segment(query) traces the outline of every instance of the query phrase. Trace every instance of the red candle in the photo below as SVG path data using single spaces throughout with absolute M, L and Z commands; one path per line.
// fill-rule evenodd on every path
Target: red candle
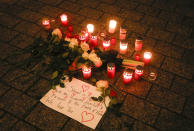
M 115 64 L 113 63 L 108 63 L 107 66 L 107 74 L 108 78 L 114 78 L 115 74 Z
M 127 52 L 127 48 L 128 42 L 126 40 L 122 40 L 120 43 L 120 52 L 121 54 L 125 54 Z
M 120 40 L 122 40 L 126 39 L 127 31 L 127 26 L 121 26 L 120 29 Z
M 50 28 L 50 20 L 48 19 L 43 19 L 42 22 L 42 24 L 46 30 L 49 30 Z
M 152 55 L 152 53 L 150 52 L 144 52 L 144 59 L 143 60 L 145 64 L 148 64 L 150 62 Z
M 112 37 L 110 41 L 111 45 L 115 45 L 116 42 L 116 38 L 114 37 Z
M 104 50 L 108 50 L 110 46 L 110 41 L 108 37 L 107 37 L 103 39 L 103 46 Z
M 68 31 L 71 32 L 73 31 L 73 27 L 72 26 L 68 26 Z
M 66 38 L 71 38 L 71 32 L 67 32 L 66 34 Z
M 135 59 L 136 61 L 140 61 L 140 54 L 136 53 L 135 55 Z
M 94 25 L 92 24 L 87 24 L 87 29 L 89 33 L 93 33 L 94 29 Z
M 139 66 L 136 66 L 135 72 L 134 79 L 137 80 L 142 76 L 144 71 L 142 66 L 138 65 Z
M 114 20 L 110 20 L 109 25 L 109 33 L 114 33 L 116 28 L 117 22 Z
M 135 42 L 135 51 L 141 51 L 142 47 L 142 40 L 144 40 L 140 37 L 138 37 Z
M 82 72 L 84 80 L 85 79 L 89 79 L 91 76 L 91 66 L 87 65 L 86 65 L 82 67 Z
M 133 71 L 129 69 L 126 69 L 123 73 L 123 80 L 124 84 L 127 84 L 131 82 L 132 80 Z
M 69 25 L 68 24 L 68 19 L 66 14 L 62 14 L 60 17 L 62 25 L 65 26 Z
M 90 40 L 90 44 L 93 46 L 91 47 L 96 47 L 97 45 L 97 36 L 95 35 L 91 35 Z

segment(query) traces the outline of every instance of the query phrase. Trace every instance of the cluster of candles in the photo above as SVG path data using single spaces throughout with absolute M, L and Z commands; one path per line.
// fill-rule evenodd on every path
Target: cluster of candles
M 76 38 L 83 42 L 87 42 L 88 41 L 91 45 L 91 47 L 93 47 L 97 46 L 98 40 L 98 38 L 96 34 L 94 34 L 94 25 L 92 24 L 87 24 L 87 31 L 82 31 Z M 124 70 L 123 75 L 123 82 L 126 84 L 130 83 L 132 80 L 134 75 L 134 79 L 137 80 L 142 76 L 144 71 L 142 66 L 137 66 L 135 70 L 135 71 L 128 69 Z M 120 29 L 120 52 L 121 54 L 125 54 L 127 53 L 128 43 L 126 39 L 127 31 L 127 27 L 125 26 L 121 26 Z M 66 14 L 62 14 L 60 17 L 61 23 L 63 27 L 68 26 L 69 33 L 66 33 L 66 37 L 71 37 L 71 32 L 73 31 L 73 27 L 68 24 L 68 18 Z M 110 46 L 115 44 L 116 42 L 116 38 L 114 37 L 108 38 L 110 37 L 104 37 L 102 43 L 104 50 L 108 50 Z M 107 74 L 108 78 L 114 78 L 115 74 L 115 64 L 113 63 L 108 63 L 107 66 Z M 87 65 L 82 68 L 82 72 L 84 80 L 85 79 L 89 79 L 91 76 L 92 70 L 91 66 Z M 110 20 L 109 23 L 109 27 L 108 32 L 111 34 L 115 33 L 117 24 L 117 21 L 115 20 Z M 141 51 L 143 43 L 142 42 L 142 37 L 141 39 L 140 37 L 135 40 L 135 51 L 137 52 Z M 149 63 L 151 59 L 152 55 L 152 53 L 150 52 L 144 52 L 144 55 L 143 60 L 145 65 Z M 51 26 L 50 25 L 50 20 L 48 19 L 43 19 L 42 21 L 42 25 L 44 26 L 46 30 L 49 30 Z M 140 60 L 140 54 L 137 53 L 135 56 L 135 60 L 138 61 Z

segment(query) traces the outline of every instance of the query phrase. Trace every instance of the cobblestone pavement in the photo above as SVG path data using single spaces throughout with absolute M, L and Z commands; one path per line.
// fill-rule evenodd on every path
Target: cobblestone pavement
M 125 86 L 119 76 L 120 72 L 117 73 L 117 77 L 109 82 L 114 84 L 119 96 L 119 101 L 124 103 L 120 109 L 121 117 L 116 117 L 113 113 L 107 112 L 98 125 L 96 130 L 103 130 L 108 131 L 112 130 L 153 131 L 159 130 L 164 131 L 189 131 L 194 130 L 194 43 L 194 2 L 191 0 L 1 0 L 0 3 L 0 131 L 9 130 L 25 131 L 38 130 L 70 130 L 74 131 L 79 130 L 92 130 L 86 127 L 74 120 L 47 107 L 40 103 L 40 98 L 49 90 L 47 77 L 43 76 L 37 84 L 33 86 L 33 80 L 26 84 L 20 82 L 25 79 L 25 76 L 19 77 L 26 70 L 20 69 L 13 72 L 8 70 L 16 61 L 23 58 L 23 55 L 17 59 L 4 60 L 5 57 L 14 50 L 19 50 L 26 47 L 35 37 L 45 34 L 44 30 L 41 26 L 41 18 L 47 17 L 58 20 L 61 13 L 66 12 L 68 15 L 75 32 L 86 26 L 87 23 L 94 23 L 97 29 L 105 29 L 110 18 L 116 19 L 120 25 L 127 25 L 129 31 L 128 38 L 130 42 L 129 49 L 127 56 L 129 58 L 134 56 L 134 41 L 137 36 L 142 36 L 144 39 L 144 50 L 151 50 L 153 53 L 153 58 L 151 64 L 146 67 L 143 79 L 137 82 L 133 81 L 130 85 Z M 151 70 L 157 73 L 157 80 L 151 82 L 148 78 L 148 74 Z M 59 22 L 53 22 L 52 27 L 58 26 Z M 102 78 L 102 75 L 96 74 L 96 78 Z M 104 80 L 107 74 L 104 71 Z

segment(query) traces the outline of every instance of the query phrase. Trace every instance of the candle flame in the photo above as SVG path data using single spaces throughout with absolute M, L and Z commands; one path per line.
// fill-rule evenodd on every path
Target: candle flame
M 61 20 L 62 21 L 67 21 L 67 15 L 66 14 L 63 14 L 60 16 Z
M 144 54 L 144 58 L 147 59 L 151 59 L 152 55 L 152 53 L 150 52 L 145 52 Z
M 109 25 L 110 28 L 115 28 L 117 23 L 115 20 L 110 20 Z

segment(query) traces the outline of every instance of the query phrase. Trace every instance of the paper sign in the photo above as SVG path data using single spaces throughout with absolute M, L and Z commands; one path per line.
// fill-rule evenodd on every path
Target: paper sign
M 101 92 L 97 91 L 95 86 L 93 86 L 89 84 L 75 78 L 73 78 L 71 82 L 65 82 L 65 88 L 63 88 L 57 87 L 55 90 L 51 89 L 40 101 L 47 106 L 74 119 L 83 124 L 93 129 L 95 129 L 97 125 L 101 119 L 106 110 L 104 103 L 97 102 L 92 100 L 91 98 L 92 96 L 96 97 L 100 96 Z M 106 99 L 107 106 L 110 100 Z

